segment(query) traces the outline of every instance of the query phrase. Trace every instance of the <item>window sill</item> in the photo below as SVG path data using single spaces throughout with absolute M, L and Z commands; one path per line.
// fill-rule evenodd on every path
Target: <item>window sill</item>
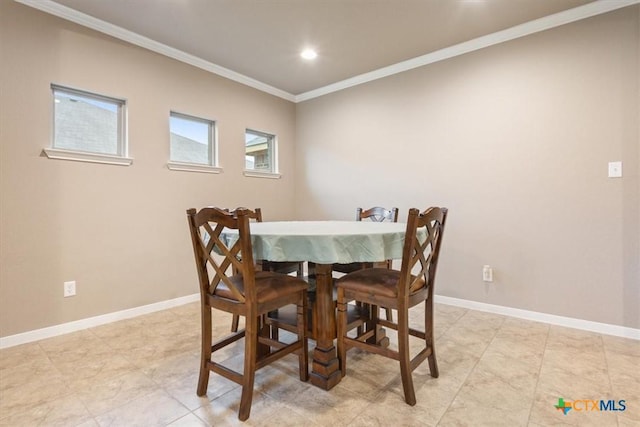
M 209 165 L 205 165 L 189 163 L 173 162 L 168 162 L 167 165 L 168 169 L 176 171 L 198 172 L 203 173 L 211 173 L 218 174 L 222 172 L 222 168 Z
M 133 158 L 120 156 L 96 153 L 84 152 L 51 148 L 43 148 L 43 153 L 50 159 L 66 160 L 116 165 L 125 166 L 129 166 L 133 163 Z
M 247 177 L 262 178 L 276 179 L 280 179 L 282 174 L 270 172 L 263 172 L 252 170 L 246 170 L 242 173 Z

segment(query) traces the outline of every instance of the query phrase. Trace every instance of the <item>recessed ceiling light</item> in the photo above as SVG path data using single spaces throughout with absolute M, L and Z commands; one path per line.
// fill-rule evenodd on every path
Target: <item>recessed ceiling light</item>
M 317 52 L 312 49 L 306 49 L 301 52 L 301 57 L 305 59 L 310 60 L 315 59 L 317 56 Z

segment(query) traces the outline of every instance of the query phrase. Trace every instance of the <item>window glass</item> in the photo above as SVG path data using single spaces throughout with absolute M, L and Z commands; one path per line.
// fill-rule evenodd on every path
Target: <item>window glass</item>
M 245 169 L 266 172 L 276 172 L 274 155 L 275 147 L 275 135 L 265 133 L 247 129 L 245 133 Z
M 211 165 L 215 165 L 214 146 L 215 122 L 205 119 L 185 115 L 179 113 L 171 112 L 170 117 L 170 161 L 188 163 Z
M 52 85 L 54 100 L 54 127 L 53 148 L 67 150 L 122 156 L 126 156 L 124 113 L 125 101 L 91 93 Z

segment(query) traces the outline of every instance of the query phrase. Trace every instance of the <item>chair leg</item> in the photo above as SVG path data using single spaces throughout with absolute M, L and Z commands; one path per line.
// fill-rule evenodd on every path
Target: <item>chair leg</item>
M 429 357 L 428 355 L 428 362 L 430 371 L 430 375 L 434 378 L 438 378 L 439 377 L 439 373 L 437 361 L 435 352 L 435 348 L 431 344 L 431 353 Z
M 302 348 L 299 355 L 299 372 L 300 380 L 305 382 L 309 379 L 308 364 L 308 351 L 307 328 L 307 306 L 308 302 L 307 300 L 306 291 L 304 291 L 301 302 L 297 307 L 297 328 L 298 340 L 302 340 Z
M 272 340 L 278 341 L 279 339 L 279 329 L 277 326 L 271 325 L 270 328 L 270 336 Z M 269 315 L 276 315 L 277 318 L 278 311 L 276 310 L 267 314 L 265 321 L 269 318 Z
M 434 314 L 432 301 L 427 300 L 425 310 L 425 339 L 427 348 L 431 349 L 431 353 L 428 357 L 428 362 L 431 376 L 435 378 L 439 378 L 439 372 L 437 362 L 435 348 L 434 331 L 433 324 L 434 326 L 433 318 Z
M 344 297 L 344 291 L 342 288 L 338 288 L 337 307 L 337 353 L 342 377 L 346 376 L 346 346 L 345 339 L 347 324 L 347 309 Z
M 409 341 L 408 311 L 406 307 L 398 307 L 398 346 L 401 375 L 405 398 L 406 403 L 412 406 L 416 405 L 416 400 L 410 364 Z
M 386 319 L 391 322 L 393 322 L 393 313 L 391 308 L 385 308 L 386 313 Z M 391 260 L 387 260 L 386 263 L 386 268 L 388 269 L 392 269 L 392 262 Z
M 201 343 L 201 352 L 200 369 L 196 395 L 201 396 L 205 395 L 207 391 L 210 372 L 208 364 L 211 359 L 212 347 L 212 325 L 211 308 L 207 306 L 202 306 L 201 323 L 202 336 Z
M 231 328 L 231 332 L 236 332 L 238 331 L 239 323 L 239 315 L 234 314 L 232 320 Z
M 369 338 L 366 342 L 374 345 L 378 344 L 379 337 L 378 332 L 380 328 L 378 324 L 379 314 L 379 306 L 366 304 L 369 308 L 369 320 L 365 323 L 366 331 L 375 331 L 372 337 Z
M 256 367 L 256 359 L 258 348 L 258 317 L 254 315 L 248 316 L 245 319 L 245 341 L 244 364 L 243 378 L 241 399 L 238 418 L 242 421 L 246 421 L 250 415 Z
M 361 302 L 356 300 L 355 305 L 361 313 L 366 307 L 370 312 L 370 307 L 367 305 L 365 305 Z M 364 331 L 364 326 L 362 325 L 357 327 L 356 332 L 357 336 L 363 335 Z M 370 318 L 370 315 L 366 316 Z

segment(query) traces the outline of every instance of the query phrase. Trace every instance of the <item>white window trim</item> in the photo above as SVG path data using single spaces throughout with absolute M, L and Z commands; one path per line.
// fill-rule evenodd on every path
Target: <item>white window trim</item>
M 54 135 L 52 132 L 50 146 L 43 149 L 43 153 L 50 159 L 77 161 L 92 163 L 107 164 L 126 166 L 130 166 L 134 159 L 128 156 L 128 116 L 127 103 L 126 99 L 113 97 L 99 94 L 89 91 L 52 83 L 50 87 L 54 93 L 56 89 L 70 93 L 75 93 L 81 96 L 92 96 L 96 98 L 114 102 L 121 102 L 121 119 L 118 130 L 120 141 L 119 150 L 122 154 L 111 154 L 88 152 L 83 151 L 62 149 L 54 147 Z M 55 122 L 55 113 L 51 116 Z
M 167 163 L 167 169 L 175 171 L 181 171 L 194 172 L 218 174 L 223 172 L 223 169 L 221 167 L 209 165 L 189 163 L 186 163 L 171 161 Z
M 67 150 L 51 148 L 43 148 L 43 153 L 50 159 L 77 161 L 93 163 L 107 164 L 125 166 L 129 166 L 133 163 L 133 158 L 114 155 L 86 152 L 71 150 Z
M 261 178 L 280 179 L 283 175 L 279 173 L 269 172 L 261 172 L 254 170 L 247 170 L 245 169 L 243 173 L 245 177 Z

